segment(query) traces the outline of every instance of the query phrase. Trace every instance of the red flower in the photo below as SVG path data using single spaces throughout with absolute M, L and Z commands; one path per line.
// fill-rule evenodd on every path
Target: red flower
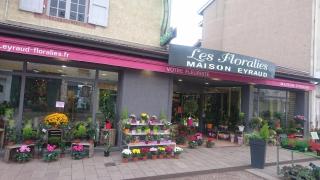
M 145 148 L 141 148 L 141 154 L 147 154 L 149 152 L 149 148 L 143 147 Z
M 165 152 L 170 153 L 173 151 L 173 148 L 169 146 L 168 146 L 165 148 Z
M 211 142 L 215 139 L 213 138 L 208 138 L 207 141 L 209 142 Z

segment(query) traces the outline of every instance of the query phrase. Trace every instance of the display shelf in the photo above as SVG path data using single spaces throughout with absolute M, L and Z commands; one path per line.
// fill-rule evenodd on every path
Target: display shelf
M 158 141 L 151 141 L 147 144 L 143 141 L 142 141 L 138 143 L 133 143 L 125 144 L 129 147 L 127 148 L 138 147 L 142 147 L 146 146 L 144 147 L 160 146 L 174 146 L 174 148 L 176 147 L 176 143 L 171 141 L 163 141 L 159 143 L 156 142 Z
M 149 125 L 150 126 L 161 126 L 165 124 L 162 123 L 129 123 L 129 125 L 136 126 L 145 126 Z
M 129 132 L 131 133 L 126 133 L 124 132 L 125 135 L 136 136 L 137 136 L 152 135 L 150 136 L 155 135 L 170 135 L 170 132 L 165 132 L 151 133 L 144 133 L 146 132 L 142 133 L 135 133 Z

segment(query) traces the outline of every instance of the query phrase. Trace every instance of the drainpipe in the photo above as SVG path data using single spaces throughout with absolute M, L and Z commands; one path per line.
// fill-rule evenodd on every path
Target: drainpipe
M 7 20 L 7 16 L 9 3 L 9 0 L 6 0 L 5 7 L 4 21 L 5 20 Z

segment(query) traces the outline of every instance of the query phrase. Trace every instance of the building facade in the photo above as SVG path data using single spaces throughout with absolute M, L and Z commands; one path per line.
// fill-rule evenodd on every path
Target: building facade
M 256 57 L 272 62 L 277 65 L 276 74 L 276 78 L 298 81 L 298 82 L 317 83 L 317 81 L 314 77 L 314 66 L 313 53 L 314 43 L 314 11 L 316 1 L 282 1 L 280 2 L 275 0 L 261 1 L 246 0 L 242 1 L 232 0 L 225 1 L 221 0 L 211 0 L 198 12 L 203 15 L 203 34 L 201 43 L 201 47 L 210 49 L 214 49 L 238 53 Z M 291 87 L 283 88 L 265 87 L 254 84 L 253 89 L 255 95 L 253 102 L 255 108 L 251 111 L 249 116 L 262 116 L 266 115 L 275 118 L 281 113 L 288 123 L 295 115 L 301 114 L 305 116 L 308 121 L 305 125 L 306 129 L 318 126 L 315 114 L 315 100 L 314 91 L 298 91 Z
M 32 1 L 24 0 L 0 1 L 0 53 L 0 103 L 8 103 L 15 109 L 13 118 L 19 132 L 25 123 L 32 123 L 33 127 L 37 128 L 46 115 L 57 111 L 66 113 L 72 122 L 91 120 L 99 122 L 102 127 L 106 118 L 102 106 L 109 106 L 101 103 L 110 103 L 115 106 L 115 113 L 109 117 L 115 121 L 113 125 L 117 129 L 120 112 L 125 109 L 135 113 L 147 112 L 151 114 L 159 114 L 161 110 L 168 116 L 172 113 L 168 110 L 172 103 L 168 101 L 170 95 L 169 91 L 171 79 L 161 74 L 143 71 L 145 62 L 152 64 L 162 63 L 167 57 L 167 50 L 160 46 L 160 36 L 167 30 L 169 1 L 155 0 L 132 1 L 98 0 L 38 0 Z M 119 130 L 117 135 L 122 136 Z

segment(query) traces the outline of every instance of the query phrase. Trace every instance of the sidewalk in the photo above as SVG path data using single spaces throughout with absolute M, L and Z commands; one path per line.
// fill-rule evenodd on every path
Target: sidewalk
M 224 172 L 250 169 L 250 156 L 249 147 L 243 146 L 241 147 L 218 147 L 209 149 L 203 147 L 196 149 L 191 149 L 185 148 L 183 153 L 180 159 L 163 159 L 142 161 L 125 163 L 121 163 L 121 159 L 120 152 L 113 152 L 110 157 L 103 157 L 102 152 L 97 152 L 93 158 L 88 158 L 81 160 L 73 160 L 68 156 L 55 162 L 47 163 L 39 159 L 35 159 L 28 163 L 20 164 L 12 162 L 10 163 L 0 162 L 0 179 L 6 180 L 15 179 L 19 180 L 22 179 L 59 179 L 63 180 L 78 179 L 88 179 L 92 180 L 99 179 L 132 179 L 136 178 L 141 179 L 160 179 L 187 176 L 193 174 L 201 174 L 219 172 Z M 267 165 L 276 161 L 276 147 L 270 146 L 267 151 Z M 280 161 L 287 161 L 291 160 L 291 155 L 288 151 L 280 150 Z M 295 154 L 294 160 L 310 160 L 310 158 L 301 154 Z M 266 168 L 262 173 L 269 175 L 273 166 Z M 260 172 L 255 170 L 252 172 Z

